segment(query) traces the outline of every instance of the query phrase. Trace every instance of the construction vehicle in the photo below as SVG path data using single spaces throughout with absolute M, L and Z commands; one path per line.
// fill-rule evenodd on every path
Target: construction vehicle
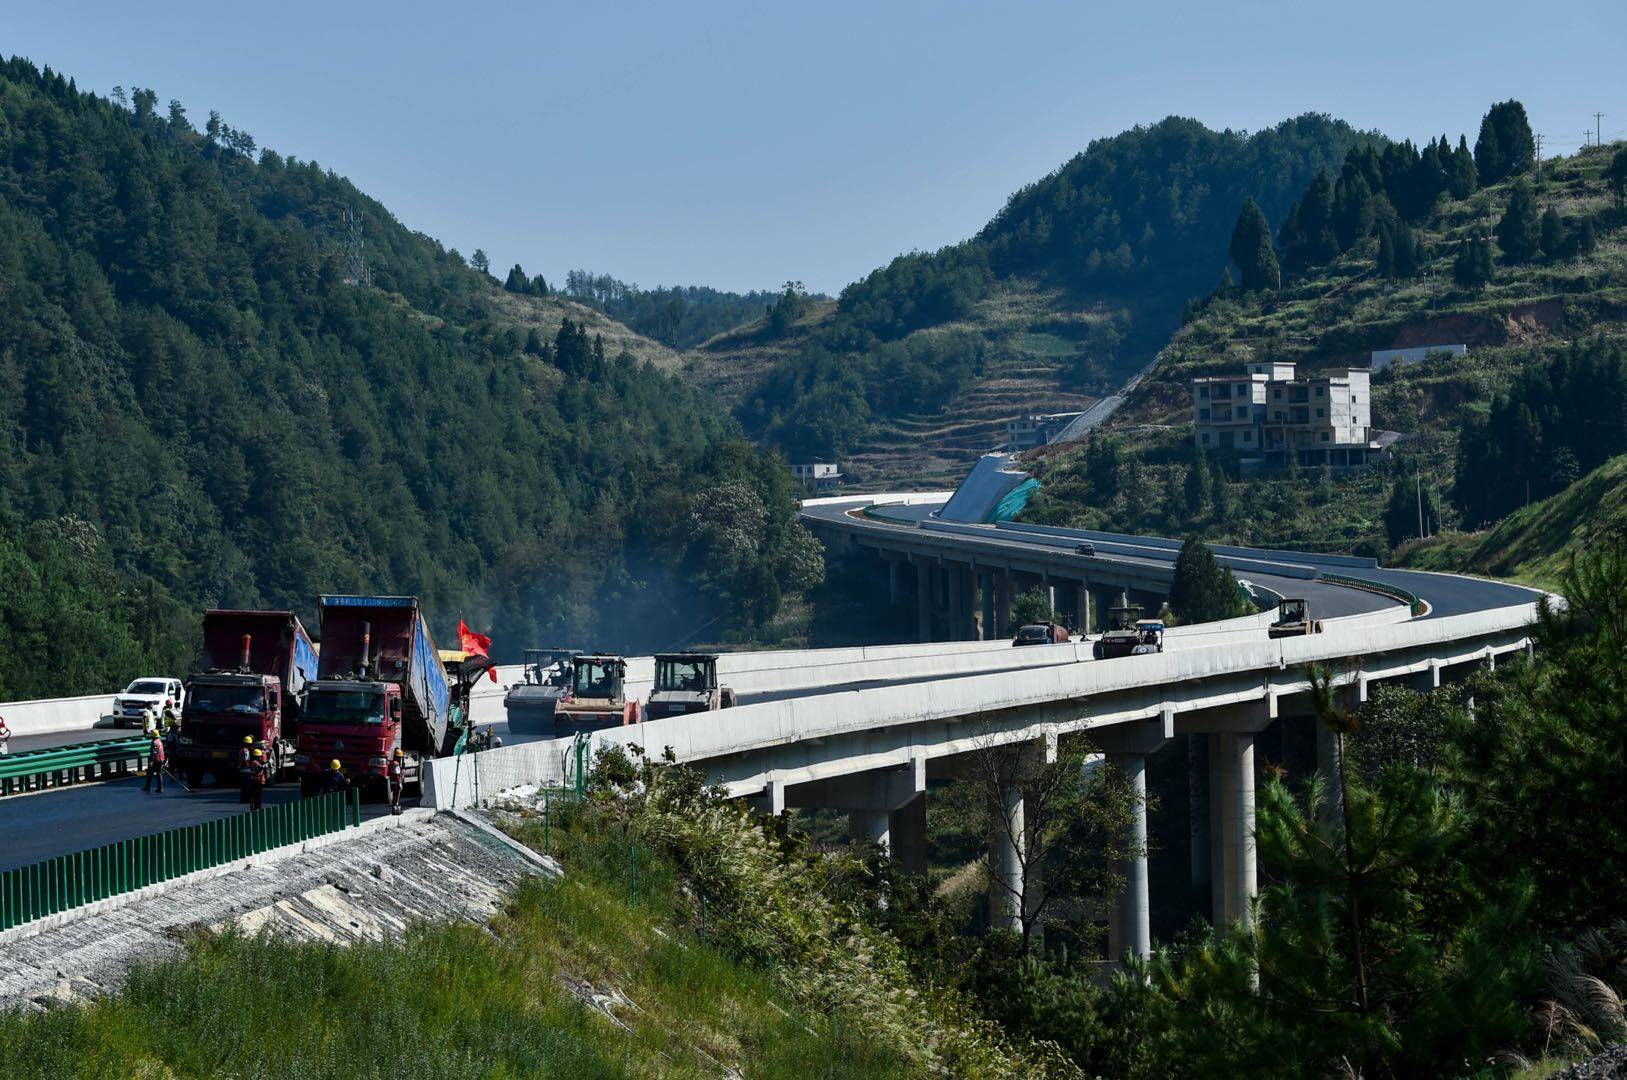
M 719 686 L 717 671 L 718 657 L 714 654 L 688 653 L 657 654 L 654 658 L 654 681 L 645 717 L 652 720 L 670 716 L 734 707 L 737 696 L 731 688 Z
M 562 649 L 527 649 L 524 653 L 523 681 L 510 686 L 503 700 L 510 732 L 529 734 L 552 734 L 554 726 L 556 706 L 572 685 L 576 651 Z
M 317 680 L 309 686 L 294 759 L 304 792 L 317 790 L 330 761 L 338 760 L 350 781 L 382 793 L 385 788 L 388 764 L 396 748 L 404 750 L 403 781 L 409 789 L 421 784 L 423 761 L 453 753 L 466 730 L 466 715 L 455 710 L 446 674 L 415 597 L 331 596 L 320 597 L 321 637 Z
M 1137 625 L 1143 610 L 1140 606 L 1125 603 L 1109 609 L 1110 626 L 1093 645 L 1093 657 L 1098 660 L 1132 655 L 1143 642 L 1142 632 Z
M 1067 643 L 1070 639 L 1066 627 L 1054 622 L 1049 621 L 1024 625 L 1019 628 L 1013 639 L 1013 647 Z
M 1140 619 L 1135 622 L 1135 628 L 1140 640 L 1131 650 L 1131 655 L 1139 655 L 1163 652 L 1163 640 L 1166 628 L 1164 622 L 1159 619 Z
M 581 730 L 635 724 L 642 720 L 639 700 L 626 698 L 624 687 L 627 663 L 623 657 L 603 654 L 585 654 L 575 657 L 571 683 L 565 696 L 557 703 L 555 713 L 556 729 Z
M 1277 619 L 1268 627 L 1268 634 L 1271 639 L 1284 638 L 1322 632 L 1322 622 L 1311 619 L 1308 601 L 1303 598 L 1284 598 L 1279 601 Z
M 266 753 L 273 779 L 294 766 L 297 729 L 309 683 L 318 676 L 318 658 L 314 645 L 297 616 L 292 612 L 215 609 L 203 614 L 201 670 L 189 676 L 172 766 L 194 787 L 201 786 L 207 773 L 218 783 L 234 781 L 246 737 Z
M 476 729 L 471 700 L 474 686 L 484 677 L 488 677 L 495 666 L 489 656 L 457 650 L 438 650 L 438 656 L 449 679 L 450 702 L 455 724 L 467 728 L 466 745 L 476 746 L 476 736 L 480 735 L 478 748 L 487 749 L 494 745 L 493 725 L 488 724 L 485 729 Z

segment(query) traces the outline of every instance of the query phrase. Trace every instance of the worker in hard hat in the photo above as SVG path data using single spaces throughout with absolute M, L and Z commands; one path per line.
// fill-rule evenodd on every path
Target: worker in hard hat
M 250 811 L 257 811 L 262 808 L 263 792 L 269 782 L 270 768 L 264 751 L 260 749 L 253 749 L 252 754 L 249 785 L 250 789 Z
M 245 734 L 242 741 L 242 745 L 239 749 L 237 757 L 237 764 L 240 773 L 251 766 L 252 760 L 252 752 L 254 748 L 254 736 Z
M 143 792 L 153 791 L 156 783 L 156 794 L 162 795 L 165 768 L 167 764 L 167 749 L 159 732 L 155 728 L 149 731 L 150 743 L 148 750 L 148 763 Z
M 332 759 L 329 764 L 321 790 L 323 794 L 346 791 L 350 785 L 348 779 L 344 774 L 341 763 L 338 759 Z
M 399 815 L 401 811 L 400 804 L 404 779 L 404 751 L 398 746 L 387 764 L 387 782 L 392 815 Z

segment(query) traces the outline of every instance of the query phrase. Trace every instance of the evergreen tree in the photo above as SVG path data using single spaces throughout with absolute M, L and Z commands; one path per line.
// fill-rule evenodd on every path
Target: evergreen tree
M 1627 206 L 1627 145 L 1616 150 L 1605 173 L 1605 178 L 1615 197 L 1617 209 Z
M 1196 446 L 1186 471 L 1183 488 L 1183 497 L 1187 513 L 1194 518 L 1199 518 L 1207 511 L 1211 496 L 1211 480 L 1207 456 L 1201 446 Z
M 1476 233 L 1461 243 L 1453 264 L 1453 275 L 1455 283 L 1466 288 L 1478 288 L 1490 282 L 1494 275 L 1491 240 L 1482 233 Z
M 1394 230 L 1394 276 L 1398 278 L 1413 278 L 1418 272 L 1421 261 L 1418 241 L 1412 228 L 1405 221 L 1397 223 Z
M 1541 217 L 1539 235 L 1539 246 L 1544 257 L 1549 260 L 1559 259 L 1565 252 L 1567 238 L 1564 225 L 1558 212 L 1553 206 L 1549 206 Z
M 1473 195 L 1479 188 L 1478 172 L 1474 156 L 1468 148 L 1465 137 L 1461 135 L 1458 146 L 1452 153 L 1449 180 L 1449 189 L 1453 198 L 1461 200 Z
M 1229 250 L 1230 257 L 1240 267 L 1243 289 L 1252 293 L 1277 288 L 1280 284 L 1280 272 L 1275 252 L 1272 246 L 1269 224 L 1253 197 L 1247 197 L 1233 229 Z
M 471 267 L 478 272 L 483 275 L 489 274 L 490 266 L 488 257 L 483 249 L 477 248 L 472 255 L 470 262 Z
M 1232 519 L 1235 509 L 1235 504 L 1229 479 L 1221 462 L 1212 458 L 1210 462 L 1211 472 L 1209 488 L 1212 494 L 1215 518 L 1219 522 L 1225 523 Z
M 1347 251 L 1367 236 L 1372 230 L 1375 219 L 1374 194 L 1364 174 L 1356 172 L 1340 178 L 1335 194 L 1334 231 L 1341 251 Z
M 1580 222 L 1575 228 L 1572 237 L 1572 243 L 1575 253 L 1585 255 L 1593 253 L 1598 245 L 1593 218 L 1590 214 L 1582 218 Z
M 1214 621 L 1242 614 L 1247 610 L 1237 582 L 1229 569 L 1221 567 L 1208 547 L 1195 536 L 1185 540 L 1175 563 L 1169 603 L 1185 624 Z
M 505 290 L 510 292 L 523 294 L 531 291 L 531 284 L 520 264 L 516 263 L 510 270 L 504 283 Z
M 1333 228 L 1334 206 L 1334 184 L 1326 169 L 1318 171 L 1312 180 L 1300 205 L 1298 222 L 1303 244 L 1303 254 L 1295 262 L 1301 266 L 1320 266 L 1332 261 L 1339 253 L 1338 241 Z
M 1518 264 L 1531 261 L 1539 252 L 1541 227 L 1533 192 L 1528 181 L 1522 177 L 1515 182 L 1508 206 L 1496 228 L 1497 239 L 1508 262 Z
M 1396 276 L 1395 270 L 1396 266 L 1395 246 L 1390 228 L 1380 230 L 1379 241 L 1375 262 L 1375 268 L 1379 274 L 1387 278 L 1392 278 Z
M 1299 201 L 1292 202 L 1278 231 L 1276 243 L 1281 255 L 1284 268 L 1291 269 L 1297 268 L 1296 260 L 1302 257 L 1304 240 L 1299 223 Z
M 1483 185 L 1493 184 L 1510 176 L 1531 169 L 1535 159 L 1535 142 L 1523 105 L 1513 99 L 1492 106 L 1483 119 L 1474 152 L 1479 181 Z

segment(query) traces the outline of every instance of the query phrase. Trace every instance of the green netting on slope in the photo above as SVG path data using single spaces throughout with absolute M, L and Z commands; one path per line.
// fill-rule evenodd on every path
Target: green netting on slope
M 1009 521 L 1015 518 L 1023 509 L 1034 491 L 1038 489 L 1040 482 L 1030 477 L 1005 494 L 996 504 L 987 520 L 991 522 Z

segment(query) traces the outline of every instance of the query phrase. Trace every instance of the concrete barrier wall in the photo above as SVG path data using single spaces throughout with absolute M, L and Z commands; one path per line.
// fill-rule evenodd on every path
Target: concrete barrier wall
M 1483 654 L 1485 650 L 1513 648 L 1534 617 L 1535 605 L 1521 605 L 1440 619 L 1395 621 L 1392 614 L 1335 621 L 1320 635 L 1274 640 L 1253 634 L 1250 640 L 1201 645 L 1104 663 L 1068 664 L 1028 671 L 975 675 L 784 700 L 600 731 L 591 736 L 593 746 L 638 744 L 653 756 L 670 746 L 679 761 L 732 761 L 730 790 L 745 795 L 768 783 L 770 753 L 802 746 L 810 758 L 823 741 L 893 729 L 927 730 L 933 722 L 983 716 L 1013 716 L 1026 707 L 1048 707 L 1037 714 L 1069 719 L 1048 725 L 1053 732 L 1140 718 L 1165 708 L 1179 712 L 1237 700 L 1265 698 L 1273 675 L 1316 660 L 1339 666 L 1362 657 L 1372 678 L 1427 668 L 1431 660 L 1457 662 Z M 523 748 L 529 754 L 493 759 L 493 783 L 536 783 L 562 774 L 565 740 Z M 1115 703 L 1115 696 L 1135 703 L 1128 709 Z M 1259 672 L 1258 684 L 1247 677 Z
M 1178 553 L 1182 543 L 1178 540 L 1013 522 L 996 523 L 996 528 L 1035 535 L 1052 535 L 1057 537 L 1083 539 L 1143 548 L 1154 548 Z M 1363 569 L 1377 568 L 1377 560 L 1370 557 L 1295 552 L 1279 549 L 1251 548 L 1211 544 L 1210 549 L 1214 554 L 1256 559 L 1264 557 L 1269 561 L 1280 560 L 1291 563 Z
M 111 714 L 115 694 L 0 703 L 0 713 L 15 736 L 50 734 L 82 730 L 89 731 L 104 717 Z

